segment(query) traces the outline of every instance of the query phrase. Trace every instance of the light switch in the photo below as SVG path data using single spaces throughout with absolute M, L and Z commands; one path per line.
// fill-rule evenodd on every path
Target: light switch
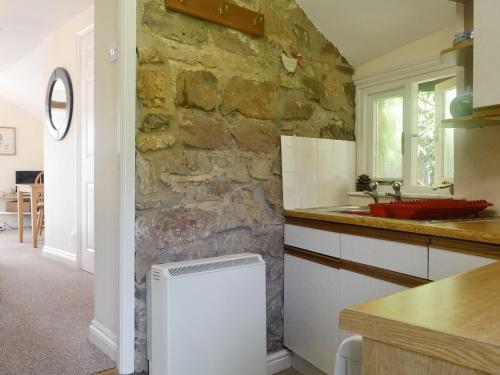
M 114 47 L 113 47 L 109 49 L 109 62 L 114 62 L 118 60 L 119 54 L 118 48 Z

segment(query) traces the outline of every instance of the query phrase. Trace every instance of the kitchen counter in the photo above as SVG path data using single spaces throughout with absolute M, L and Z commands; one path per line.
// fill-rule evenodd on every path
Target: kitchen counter
M 285 210 L 285 217 L 305 219 L 373 228 L 426 235 L 453 239 L 486 243 L 500 245 L 500 218 L 485 218 L 478 220 L 446 221 L 428 221 L 406 220 L 383 218 L 334 212 L 319 212 L 305 209 Z
M 445 373 L 464 374 L 478 374 L 477 370 L 492 374 L 500 374 L 500 261 L 491 265 L 473 271 L 398 293 L 373 301 L 352 306 L 341 312 L 340 325 L 342 329 L 362 335 L 364 342 L 363 354 L 364 358 L 363 366 L 367 374 L 441 374 Z M 495 224 L 492 228 L 489 224 L 484 227 L 473 225 L 468 231 L 489 231 L 499 227 Z M 412 366 L 411 372 L 405 371 L 404 366 Z M 461 226 L 450 230 L 462 231 Z

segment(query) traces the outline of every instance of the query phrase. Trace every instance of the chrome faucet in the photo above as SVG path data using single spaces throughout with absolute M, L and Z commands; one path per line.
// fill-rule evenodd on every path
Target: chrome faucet
M 397 202 L 400 202 L 402 200 L 402 196 L 401 189 L 402 185 L 401 183 L 396 181 L 392 185 L 393 191 L 394 189 L 394 193 L 390 193 L 388 192 L 387 191 L 386 196 L 395 198 Z
M 454 183 L 445 183 L 444 185 L 433 188 L 434 192 L 435 191 L 443 189 L 449 189 L 449 191 L 450 195 L 454 195 Z
M 371 196 L 376 204 L 378 204 L 380 195 L 378 193 L 378 182 L 374 181 L 370 183 L 370 191 L 364 191 L 363 194 Z

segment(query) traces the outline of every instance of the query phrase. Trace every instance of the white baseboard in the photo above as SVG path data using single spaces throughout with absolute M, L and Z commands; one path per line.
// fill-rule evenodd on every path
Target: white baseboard
M 292 365 L 290 353 L 285 349 L 269 354 L 267 358 L 267 375 L 272 375 L 284 370 L 291 368 Z
M 117 338 L 116 334 L 111 331 L 99 322 L 97 320 L 93 320 L 89 328 L 89 341 L 97 347 L 107 355 L 111 359 L 116 362 L 117 354 Z
M 69 253 L 52 247 L 46 246 L 44 246 L 42 251 L 42 255 L 46 257 L 60 262 L 75 268 L 77 267 L 77 259 L 76 254 Z

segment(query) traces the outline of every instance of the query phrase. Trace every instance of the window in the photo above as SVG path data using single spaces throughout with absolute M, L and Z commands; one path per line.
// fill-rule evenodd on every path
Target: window
M 414 178 L 411 185 L 433 187 L 453 180 L 453 142 L 454 130 L 441 128 L 441 121 L 446 118 L 450 118 L 449 106 L 456 94 L 456 78 L 446 78 L 439 80 L 429 81 L 418 84 L 415 124 L 412 134 L 413 150 L 413 164 Z
M 375 178 L 380 180 L 397 179 L 401 179 L 403 167 L 403 152 L 402 147 L 403 123 L 403 96 L 398 95 L 383 97 L 379 98 L 374 101 L 374 116 L 375 138 L 375 167 L 374 174 Z
M 434 187 L 453 182 L 454 166 L 454 130 L 441 128 L 441 120 L 450 118 L 449 107 L 456 94 L 456 79 L 450 73 L 434 78 L 429 74 L 419 77 L 399 81 L 389 85 L 371 86 L 359 95 L 361 99 L 358 103 L 363 109 L 357 123 L 357 129 L 358 156 L 361 160 L 358 164 L 359 173 L 366 173 L 381 182 L 403 181 L 404 191 L 412 193 L 432 193 Z M 436 193 L 442 194 L 447 192 L 440 191 Z

